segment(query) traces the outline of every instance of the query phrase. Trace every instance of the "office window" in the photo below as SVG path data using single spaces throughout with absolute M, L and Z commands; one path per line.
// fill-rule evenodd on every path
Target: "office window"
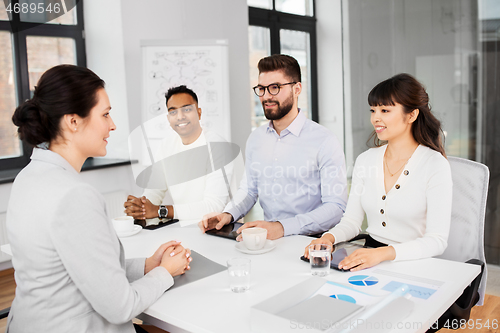
M 275 6 L 276 10 L 281 12 L 299 15 L 308 16 L 313 16 L 313 4 L 312 0 L 275 0 Z
M 16 91 L 13 72 L 13 62 L 11 37 L 9 32 L 0 31 L 0 97 L 0 127 L 0 159 L 5 158 L 17 157 L 21 155 L 20 149 L 21 147 L 20 143 L 15 134 L 17 129 L 11 121 L 11 112 L 8 111 L 14 111 L 16 104 Z
M 297 59 L 301 67 L 301 75 L 303 90 L 299 98 L 298 104 L 300 109 L 304 111 L 307 117 L 311 119 L 310 113 L 312 109 L 311 100 L 309 94 L 311 90 L 310 79 L 311 74 L 310 73 L 311 56 L 310 51 L 310 33 L 301 31 L 282 29 L 280 31 L 280 43 L 281 53 L 287 54 Z
M 273 0 L 248 0 L 247 3 L 249 6 L 258 8 L 269 9 L 273 9 Z
M 257 63 L 263 57 L 273 54 L 286 54 L 294 57 L 298 62 L 301 68 L 303 90 L 299 98 L 299 106 L 308 118 L 318 121 L 317 97 L 316 60 L 316 22 L 312 0 L 248 0 L 249 14 L 250 86 L 255 86 L 258 81 L 258 74 Z M 251 109 L 252 129 L 267 123 L 258 97 L 251 91 Z
M 70 0 L 60 1 L 62 0 L 46 1 L 21 0 L 19 1 L 21 8 L 25 6 L 26 10 L 21 10 L 19 14 L 21 22 L 56 24 L 73 25 L 77 24 L 77 17 L 76 15 L 77 11 L 75 8 L 69 9 L 68 6 L 74 6 L 75 0 Z M 39 3 L 43 4 L 44 11 L 38 9 L 34 5 Z M 65 13 L 64 15 L 60 15 L 61 13 Z M 49 9 L 49 4 L 51 5 Z
M 49 37 L 31 36 L 27 36 L 26 40 L 27 50 L 30 96 L 32 96 L 35 86 L 41 76 L 46 70 L 59 64 L 76 64 L 75 40 L 71 38 Z
M 59 64 L 72 64 L 86 66 L 83 30 L 83 9 L 81 1 L 71 0 L 42 0 L 37 2 L 24 0 L 0 1 L 0 170 L 23 168 L 28 163 L 32 148 L 18 139 L 17 134 L 17 129 L 13 124 L 11 118 L 16 107 L 23 101 L 32 97 L 35 85 L 42 74 L 48 69 Z
M 500 135 L 498 129 L 500 125 L 500 3 L 496 0 L 421 0 L 417 1 L 401 0 L 343 0 L 343 32 L 346 43 L 344 48 L 345 98 L 352 107 L 344 112 L 352 114 L 350 123 L 346 123 L 347 147 L 352 147 L 352 151 L 345 151 L 354 158 L 367 149 L 367 140 L 373 129 L 370 123 L 367 95 L 375 84 L 398 73 L 405 72 L 413 75 L 426 86 L 433 112 L 441 121 L 446 138 L 445 148 L 448 155 L 466 158 L 486 164 L 490 170 L 490 183 L 486 215 L 485 248 L 488 263 L 500 264 Z

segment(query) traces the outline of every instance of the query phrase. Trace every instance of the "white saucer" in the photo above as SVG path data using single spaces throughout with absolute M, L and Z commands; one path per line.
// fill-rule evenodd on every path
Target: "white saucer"
M 125 233 L 117 234 L 119 238 L 128 237 L 134 235 L 138 233 L 142 230 L 142 227 L 139 225 L 134 225 L 134 229 L 132 231 Z
M 243 242 L 238 242 L 235 246 L 237 250 L 243 253 L 248 254 L 262 254 L 270 251 L 274 249 L 276 246 L 275 242 L 271 240 L 266 240 L 266 242 L 263 248 L 258 250 L 250 250 L 246 248 Z

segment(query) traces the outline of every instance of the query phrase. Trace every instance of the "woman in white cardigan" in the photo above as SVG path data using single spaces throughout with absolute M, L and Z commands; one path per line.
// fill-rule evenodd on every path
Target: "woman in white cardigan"
M 101 194 L 82 180 L 79 173 L 87 157 L 105 155 L 108 136 L 116 128 L 109 113 L 111 108 L 102 80 L 88 69 L 69 65 L 61 65 L 50 69 L 42 75 L 35 90 L 33 98 L 20 105 L 12 116 L 21 139 L 35 147 L 45 142 L 45 148 L 34 148 L 30 163 L 19 174 L 14 181 L 7 212 L 7 231 L 13 254 L 12 262 L 15 269 L 16 293 L 7 322 L 7 332 L 135 332 L 132 319 L 156 301 L 173 283 L 173 276 L 182 274 L 189 269 L 190 252 L 175 241 L 165 243 L 149 258 L 125 260 L 122 246 L 106 213 L 105 203 Z
M 439 255 L 445 250 L 450 226 L 452 194 L 452 183 L 450 166 L 447 160 L 441 138 L 441 125 L 431 112 L 427 94 L 423 86 L 414 78 L 407 74 L 400 74 L 380 83 L 372 89 L 368 97 L 368 102 L 371 107 L 371 122 L 374 127 L 375 141 L 377 148 L 372 148 L 358 156 L 353 172 L 351 189 L 345 213 L 339 224 L 309 244 L 335 244 L 352 239 L 360 233 L 363 219 L 366 213 L 368 224 L 366 246 L 375 247 L 356 250 L 339 264 L 339 268 L 355 271 L 374 266 L 383 261 L 417 259 Z M 308 246 L 304 254 L 308 258 Z

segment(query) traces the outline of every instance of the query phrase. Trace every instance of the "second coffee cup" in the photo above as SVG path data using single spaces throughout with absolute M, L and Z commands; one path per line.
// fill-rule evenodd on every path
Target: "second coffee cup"
M 250 250 L 259 250 L 263 248 L 266 242 L 267 234 L 267 229 L 256 227 L 245 229 L 242 232 L 243 242 L 246 248 Z

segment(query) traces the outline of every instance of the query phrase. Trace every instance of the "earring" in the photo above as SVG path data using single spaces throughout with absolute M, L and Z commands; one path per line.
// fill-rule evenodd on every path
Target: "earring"
M 77 131 L 77 128 L 74 128 L 74 131 Z

